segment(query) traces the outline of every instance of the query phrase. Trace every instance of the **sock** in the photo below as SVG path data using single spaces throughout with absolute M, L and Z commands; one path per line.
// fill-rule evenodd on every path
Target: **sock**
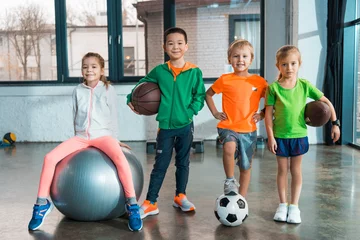
M 279 206 L 288 206 L 288 203 L 280 203 Z
M 136 197 L 129 197 L 131 198 L 127 198 L 127 202 L 129 205 L 133 205 L 137 204 L 137 202 Z
M 233 180 L 234 178 L 234 176 L 230 177 L 227 177 L 226 180 Z
M 39 205 L 46 205 L 47 203 L 47 199 L 46 198 L 38 197 L 36 200 L 36 204 Z

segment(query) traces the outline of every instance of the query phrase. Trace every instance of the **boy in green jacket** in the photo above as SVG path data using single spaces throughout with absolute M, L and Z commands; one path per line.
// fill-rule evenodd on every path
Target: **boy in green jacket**
M 175 159 L 176 173 L 176 189 L 173 206 L 177 207 L 186 212 L 195 210 L 194 204 L 189 201 L 186 196 L 186 186 L 188 181 L 189 171 L 189 157 L 194 133 L 193 117 L 204 107 L 205 89 L 201 70 L 195 65 L 184 60 L 184 54 L 188 49 L 186 32 L 180 28 L 174 27 L 166 30 L 164 34 L 164 43 L 163 47 L 170 59 L 168 62 L 158 65 L 153 69 L 142 79 L 138 83 L 134 88 L 143 82 L 152 82 L 157 83 L 161 91 L 161 101 L 156 119 L 159 123 L 159 127 L 157 138 L 155 163 L 151 173 L 148 191 L 146 198 L 140 209 L 141 218 L 151 215 L 155 215 L 159 213 L 157 205 L 157 200 L 159 192 L 172 157 L 172 153 L 174 146 L 176 153 Z M 134 112 L 138 114 L 131 103 L 131 93 L 127 95 L 127 104 Z

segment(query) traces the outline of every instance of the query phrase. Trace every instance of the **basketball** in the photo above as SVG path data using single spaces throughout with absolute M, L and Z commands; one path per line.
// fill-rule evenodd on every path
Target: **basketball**
M 305 109 L 305 118 L 306 124 L 310 126 L 317 127 L 322 126 L 328 122 L 331 116 L 331 112 L 329 106 L 325 103 L 321 101 L 314 101 L 307 103 Z
M 149 82 L 146 82 L 139 84 L 134 90 L 132 94 L 132 101 L 131 101 L 134 108 L 137 112 L 143 115 L 153 115 L 157 113 L 158 111 L 159 106 L 161 98 L 161 93 L 159 87 L 156 83 Z
M 6 133 L 3 138 L 2 141 L 4 144 L 11 145 L 15 143 L 16 139 L 16 135 L 14 133 L 8 132 L 10 133 Z

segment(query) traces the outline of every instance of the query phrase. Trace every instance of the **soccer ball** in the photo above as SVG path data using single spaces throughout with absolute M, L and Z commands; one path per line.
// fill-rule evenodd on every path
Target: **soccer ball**
M 237 226 L 243 223 L 247 217 L 248 215 L 248 205 L 244 197 L 239 194 L 235 195 L 227 195 L 221 194 L 216 200 L 214 212 L 216 217 L 223 225 L 230 226 Z

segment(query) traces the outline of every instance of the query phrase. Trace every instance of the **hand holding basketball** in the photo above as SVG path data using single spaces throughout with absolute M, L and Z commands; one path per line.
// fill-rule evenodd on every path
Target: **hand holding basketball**
M 310 126 L 317 127 L 322 126 L 328 122 L 331 116 L 331 111 L 329 107 L 325 102 L 319 101 L 314 101 L 307 103 L 305 109 L 305 118 L 306 124 Z
M 153 115 L 157 113 L 160 104 L 161 94 L 159 87 L 156 83 L 150 82 L 145 82 L 140 84 L 134 89 L 134 90 L 132 94 L 132 99 L 131 103 L 128 104 L 131 109 L 136 113 L 144 115 Z

